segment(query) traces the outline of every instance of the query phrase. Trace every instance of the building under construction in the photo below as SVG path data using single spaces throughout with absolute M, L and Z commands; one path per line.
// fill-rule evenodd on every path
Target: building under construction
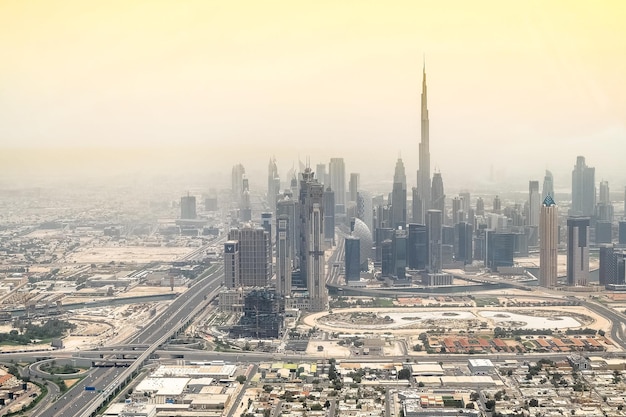
M 238 324 L 231 328 L 231 337 L 238 338 L 243 337 L 261 339 L 277 338 L 281 337 L 284 325 L 285 307 L 285 302 L 284 297 L 276 293 L 274 289 L 268 288 L 254 289 L 244 295 L 244 300 L 243 315 Z

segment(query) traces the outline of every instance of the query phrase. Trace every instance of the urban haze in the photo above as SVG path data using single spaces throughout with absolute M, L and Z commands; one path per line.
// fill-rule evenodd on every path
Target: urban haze
M 493 1 L 292 2 L 32 1 L 0 3 L 0 290 L 0 416 L 275 417 L 626 416 L 626 175 L 621 162 L 626 146 L 626 57 L 625 8 L 618 2 L 532 2 L 516 4 Z

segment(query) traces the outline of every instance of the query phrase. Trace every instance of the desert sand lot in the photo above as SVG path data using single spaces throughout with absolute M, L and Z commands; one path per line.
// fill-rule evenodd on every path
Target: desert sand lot
M 559 254 L 557 257 L 557 276 L 565 276 L 567 273 L 567 256 L 564 254 Z M 526 265 L 535 265 L 537 268 L 539 265 L 539 256 L 534 256 L 536 257 L 515 258 L 515 262 Z M 595 258 L 589 258 L 589 264 L 590 270 L 598 269 L 599 265 L 599 260 Z
M 140 247 L 127 246 L 123 247 L 96 247 L 80 248 L 68 256 L 66 261 L 70 263 L 88 263 L 108 263 L 112 261 L 117 263 L 121 262 L 128 263 L 170 262 L 177 259 L 197 249 L 198 248 L 180 247 Z
M 427 330 L 432 326 L 428 323 L 433 322 L 441 324 L 445 321 L 449 321 L 448 326 L 452 326 L 454 330 L 466 330 L 474 321 L 484 321 L 491 322 L 490 327 L 496 327 L 499 321 L 516 319 L 525 321 L 524 329 L 536 326 L 553 328 L 558 327 L 567 328 L 588 327 L 592 329 L 610 331 L 611 324 L 608 320 L 580 306 L 568 306 L 566 307 L 520 307 L 512 309 L 494 308 L 465 308 L 461 310 L 447 309 L 443 313 L 440 308 L 436 309 L 428 308 L 366 308 L 333 310 L 333 315 L 357 313 L 374 313 L 381 317 L 388 316 L 393 320 L 386 323 L 361 325 L 342 321 L 332 322 L 322 322 L 321 318 L 329 315 L 328 312 L 315 313 L 304 318 L 304 324 L 327 331 L 361 332 L 403 334 L 414 334 L 422 330 Z M 591 323 L 582 324 L 573 317 L 577 315 L 586 316 L 591 319 Z M 538 316 L 535 312 L 542 312 Z M 503 316 L 498 318 L 495 314 Z

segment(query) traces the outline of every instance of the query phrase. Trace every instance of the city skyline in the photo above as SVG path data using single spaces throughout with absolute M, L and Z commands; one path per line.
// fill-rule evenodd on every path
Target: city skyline
M 4 3 L 0 8 L 0 49 L 9 58 L 0 75 L 5 82 L 0 99 L 0 138 L 4 170 L 13 172 L 32 160 L 42 166 L 28 171 L 47 177 L 59 170 L 97 167 L 103 175 L 121 168 L 139 170 L 174 159 L 206 160 L 218 170 L 240 161 L 254 171 L 260 148 L 268 149 L 258 170 L 275 154 L 281 165 L 301 159 L 324 161 L 333 156 L 345 156 L 348 172 L 365 172 L 365 167 L 373 167 L 362 183 L 383 178 L 388 164 L 401 151 L 411 185 L 418 169 L 420 133 L 420 87 L 424 55 L 428 72 L 431 170 L 441 170 L 450 186 L 462 188 L 493 177 L 518 183 L 541 179 L 546 168 L 554 172 L 557 189 L 576 155 L 584 155 L 602 177 L 620 188 L 626 181 L 619 171 L 618 152 L 626 137 L 622 116 L 626 107 L 621 75 L 626 67 L 626 58 L 618 52 L 626 47 L 621 24 L 625 12 L 613 2 L 598 8 L 584 2 L 528 4 L 514 7 L 486 1 L 470 6 L 457 2 L 441 5 L 398 1 L 384 7 L 375 4 L 295 5 L 279 1 L 262 8 L 247 2 L 216 8 L 197 1 L 184 8 L 147 2 L 111 3 L 94 10 L 79 2 L 65 1 L 52 4 L 36 2 Z M 510 164 L 511 155 L 525 163 Z
M 626 140 L 626 54 L 626 7 L 616 2 L 591 3 L 582 0 L 514 3 L 495 0 L 293 2 L 112 0 L 100 3 L 77 0 L 7 0 L 0 4 L 0 285 L 3 306 L 0 310 L 0 413 L 47 417 L 181 414 L 208 417 L 404 416 L 623 415 L 626 382 L 626 172 L 621 169 Z

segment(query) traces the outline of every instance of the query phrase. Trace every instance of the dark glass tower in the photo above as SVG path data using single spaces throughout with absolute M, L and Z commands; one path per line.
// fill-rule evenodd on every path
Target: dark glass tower
M 407 250 L 408 268 L 415 270 L 425 270 L 428 260 L 428 233 L 426 225 L 412 223 L 408 225 L 408 245 Z
M 360 239 L 350 236 L 345 238 L 345 275 L 346 283 L 353 281 L 359 281 L 360 277 Z
M 569 286 L 578 285 L 586 285 L 589 280 L 589 229 L 590 219 L 585 217 L 571 217 L 567 219 L 568 234 L 567 255 L 567 282 Z
M 429 248 L 428 252 L 429 256 L 429 259 L 427 267 L 428 271 L 432 273 L 437 273 L 441 272 L 442 266 L 442 228 L 443 224 L 442 212 L 438 210 L 430 210 L 427 212 L 426 225 L 428 230 Z

